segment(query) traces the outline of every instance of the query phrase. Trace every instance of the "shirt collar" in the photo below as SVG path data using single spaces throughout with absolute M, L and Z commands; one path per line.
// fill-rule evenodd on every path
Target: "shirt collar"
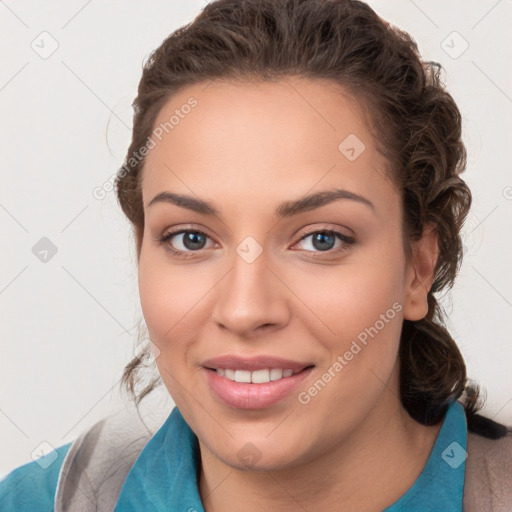
M 189 512 L 204 512 L 197 486 L 197 473 L 200 466 L 200 456 L 197 438 L 184 419 L 176 406 L 167 419 L 146 445 L 135 462 L 126 479 L 120 493 L 115 510 L 117 512 L 133 512 L 143 510 L 168 510 L 172 503 L 172 510 L 181 510 Z
M 449 406 L 432 451 L 422 472 L 415 482 L 405 494 L 382 512 L 440 512 L 462 512 L 465 466 L 465 461 L 467 457 L 467 427 L 465 411 L 462 405 L 455 401 Z
M 184 419 L 176 406 L 164 423 L 145 446 L 129 473 L 121 490 L 115 511 L 167 510 L 171 503 L 173 510 L 182 510 L 190 512 L 204 512 L 197 485 L 198 470 L 200 466 L 200 456 L 197 438 Z M 382 512 L 437 512 L 441 510 L 448 512 L 462 512 L 462 506 L 467 440 L 467 428 L 464 408 L 457 402 L 453 402 L 449 407 L 431 453 L 422 472 L 416 481 L 402 497 Z

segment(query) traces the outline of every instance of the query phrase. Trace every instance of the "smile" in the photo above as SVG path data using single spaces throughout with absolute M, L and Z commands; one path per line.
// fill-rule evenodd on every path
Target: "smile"
M 301 370 L 283 369 L 278 368 L 264 369 L 252 371 L 237 369 L 238 370 L 218 368 L 219 369 L 215 369 L 218 375 L 222 376 L 232 381 L 243 383 L 254 383 L 258 384 L 281 380 L 281 379 L 290 377 Z
M 234 356 L 225 356 L 202 362 L 202 373 L 214 400 L 224 406 L 228 406 L 239 409 L 263 409 L 274 405 L 290 396 L 293 392 L 310 374 L 314 368 L 313 364 L 263 356 L 251 358 L 242 358 Z

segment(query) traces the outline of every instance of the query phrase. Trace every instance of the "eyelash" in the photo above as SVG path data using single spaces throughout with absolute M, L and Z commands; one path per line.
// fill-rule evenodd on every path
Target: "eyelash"
M 334 235 L 344 243 L 341 246 L 335 249 L 330 249 L 326 251 L 306 251 L 312 253 L 312 258 L 318 258 L 325 254 L 332 256 L 333 255 L 338 255 L 348 251 L 355 242 L 354 238 L 345 235 L 338 231 L 330 229 L 320 229 L 322 230 L 311 231 L 302 235 L 296 243 L 300 242 L 308 237 L 319 233 L 323 234 Z M 158 243 L 162 245 L 166 245 L 166 249 L 170 251 L 174 255 L 181 258 L 186 258 L 193 253 L 202 251 L 201 250 L 193 251 L 184 251 L 174 248 L 169 242 L 174 236 L 185 233 L 193 233 L 201 235 L 211 239 L 207 234 L 202 231 L 194 229 L 179 229 L 174 231 L 168 232 L 157 239 Z

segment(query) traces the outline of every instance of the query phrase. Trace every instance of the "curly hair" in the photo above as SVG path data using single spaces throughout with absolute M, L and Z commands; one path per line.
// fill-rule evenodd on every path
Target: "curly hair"
M 482 430 L 480 416 L 476 413 L 482 406 L 478 386 L 467 379 L 465 363 L 456 343 L 446 328 L 444 313 L 435 295 L 452 287 L 462 260 L 461 230 L 471 205 L 471 192 L 460 176 L 466 165 L 466 151 L 461 136 L 461 115 L 452 97 L 445 89 L 440 77 L 441 65 L 421 60 L 417 45 L 410 35 L 380 18 L 367 4 L 355 0 L 217 0 L 208 4 L 194 20 L 169 35 L 146 61 L 134 103 L 133 136 L 125 161 L 116 178 L 116 191 L 121 207 L 133 226 L 139 256 L 145 220 L 140 179 L 145 160 L 132 158 L 151 135 L 159 111 L 173 94 L 190 84 L 218 79 L 261 81 L 279 80 L 293 75 L 311 79 L 327 79 L 352 94 L 362 107 L 379 150 L 386 157 L 389 173 L 403 199 L 403 231 L 406 254 L 410 256 L 410 243 L 420 238 L 426 226 L 433 222 L 438 232 L 438 254 L 434 284 L 428 295 L 428 314 L 419 321 L 404 320 L 399 349 L 401 399 L 404 407 L 415 420 L 426 425 L 437 424 L 443 417 L 449 404 L 462 396 L 470 429 Z M 138 403 L 162 381 L 156 376 L 137 394 L 136 387 L 140 382 L 140 373 L 151 358 L 148 346 L 125 367 L 122 383 Z M 499 425 L 488 430 L 500 435 Z

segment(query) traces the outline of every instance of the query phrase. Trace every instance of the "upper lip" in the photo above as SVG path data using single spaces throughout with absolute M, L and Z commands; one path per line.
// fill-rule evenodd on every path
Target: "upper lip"
M 301 370 L 311 365 L 313 363 L 296 361 L 267 355 L 263 355 L 254 357 L 242 357 L 231 355 L 225 355 L 206 360 L 202 364 L 203 367 L 214 369 L 236 369 L 254 371 L 264 369 L 280 368 L 281 369 L 290 369 L 296 371 Z

